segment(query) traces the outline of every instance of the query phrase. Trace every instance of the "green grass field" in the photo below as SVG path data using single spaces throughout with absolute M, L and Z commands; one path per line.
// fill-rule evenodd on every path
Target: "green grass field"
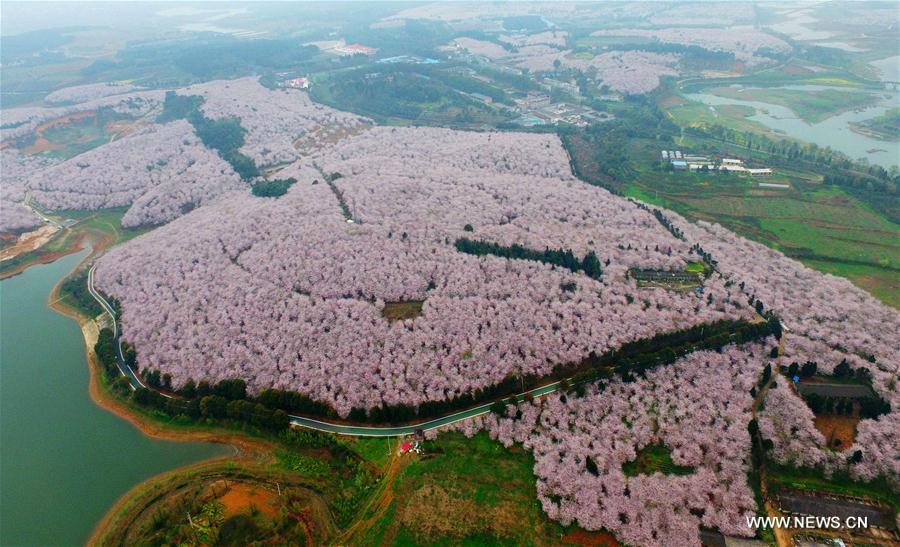
M 757 186 L 761 180 L 732 175 L 660 172 L 645 165 L 625 190 L 625 195 L 674 210 L 690 218 L 717 222 L 740 234 L 777 249 L 821 271 L 843 276 L 891 306 L 900 307 L 900 226 L 891 222 L 864 203 L 836 187 L 823 187 L 813 176 L 780 170 L 763 181 L 790 184 L 789 189 L 770 189 Z
M 724 87 L 716 87 L 706 91 L 714 95 L 727 98 L 765 103 L 787 107 L 804 120 L 810 123 L 818 123 L 830 117 L 843 112 L 872 105 L 879 100 L 877 96 L 867 93 L 834 89 L 812 90 L 799 90 L 772 88 Z
M 74 122 L 51 127 L 44 132 L 44 136 L 51 144 L 61 146 L 45 153 L 49 156 L 65 160 L 109 142 L 111 137 L 106 131 L 102 122 L 96 117 L 88 117 Z
M 666 108 L 667 113 L 674 123 L 683 127 L 693 127 L 719 125 L 735 130 L 763 134 L 774 138 L 779 136 L 762 124 L 748 119 L 755 114 L 754 108 L 738 105 L 725 105 L 711 106 L 696 102 L 685 102 Z
M 694 472 L 693 467 L 682 466 L 675 464 L 671 456 L 671 450 L 664 445 L 657 444 L 650 445 L 639 451 L 635 460 L 625 463 L 622 467 L 623 471 L 626 476 L 632 477 L 642 474 L 650 475 L 659 471 L 664 474 L 681 476 L 688 475 Z
M 560 545 L 566 529 L 548 519 L 542 511 L 535 491 L 534 462 L 530 453 L 518 447 L 506 448 L 482 432 L 469 440 L 459 433 L 442 433 L 437 440 L 424 443 L 425 454 L 421 456 L 402 456 L 407 459 L 393 487 L 391 504 L 359 542 L 365 545 Z M 378 442 L 362 441 L 363 452 L 378 454 L 382 448 Z

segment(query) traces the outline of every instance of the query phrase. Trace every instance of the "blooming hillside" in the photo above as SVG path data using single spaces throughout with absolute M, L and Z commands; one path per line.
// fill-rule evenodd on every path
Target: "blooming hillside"
M 213 381 L 231 377 L 245 378 L 253 391 L 273 386 L 296 390 L 333 405 L 344 416 L 351 408 L 439 400 L 491 385 L 517 373 L 547 374 L 555 366 L 641 338 L 719 318 L 750 317 L 744 295 L 715 276 L 708 281 L 705 295 L 639 290 L 626 275 L 627 268 L 680 268 L 691 258 L 688 245 L 672 236 L 651 214 L 602 190 L 584 185 L 569 174 L 566 156 L 556 136 L 457 132 L 448 130 L 382 128 L 347 139 L 310 159 L 320 169 L 295 169 L 308 175 L 279 200 L 263 200 L 241 192 L 108 253 L 99 263 L 97 278 L 102 289 L 122 300 L 124 337 L 136 345 L 142 365 L 170 373 L 176 386 L 189 379 Z M 579 258 L 593 250 L 603 265 L 602 280 L 534 261 L 471 256 L 456 251 L 453 241 L 464 236 L 542 250 L 547 247 L 569 249 Z M 421 317 L 391 324 L 379 313 L 386 301 L 425 300 Z M 347 223 L 336 194 L 340 193 L 355 223 Z M 333 189 L 324 182 L 337 174 Z

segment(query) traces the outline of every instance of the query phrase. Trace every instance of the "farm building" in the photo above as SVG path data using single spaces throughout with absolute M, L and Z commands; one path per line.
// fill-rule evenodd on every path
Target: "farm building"
M 677 170 L 687 170 L 688 168 L 688 164 L 686 161 L 682 160 L 672 160 L 671 163 L 674 169 Z
M 295 89 L 309 89 L 309 79 L 304 77 L 300 77 L 289 80 L 287 80 L 283 83 L 283 87 Z
M 767 176 L 772 174 L 772 169 L 768 168 L 746 168 L 746 172 L 752 176 Z
M 742 166 L 743 162 L 743 161 L 739 159 L 729 158 L 723 158 L 721 161 L 722 164 L 726 166 Z

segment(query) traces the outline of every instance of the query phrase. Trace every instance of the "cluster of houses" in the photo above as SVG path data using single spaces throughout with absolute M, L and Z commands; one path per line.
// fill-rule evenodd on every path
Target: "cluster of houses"
M 729 158 L 713 159 L 707 156 L 683 154 L 680 150 L 661 150 L 662 160 L 670 163 L 673 169 L 677 171 L 713 171 L 743 173 L 752 176 L 768 176 L 772 174 L 772 168 L 758 168 L 746 166 L 742 159 Z
M 310 85 L 309 79 L 305 77 L 299 77 L 297 78 L 290 79 L 282 82 L 282 87 L 294 89 L 308 89 Z
M 554 103 L 548 94 L 539 92 L 530 92 L 523 98 L 515 100 L 516 110 L 521 116 L 514 122 L 527 127 L 541 125 L 555 125 L 561 123 L 583 127 L 591 124 L 611 120 L 613 116 L 605 112 L 599 112 L 585 105 L 562 102 Z
M 421 444 L 424 440 L 424 433 L 422 429 L 417 429 L 412 436 L 406 436 L 401 442 L 399 453 L 399 455 L 414 453 L 420 455 L 424 453 Z

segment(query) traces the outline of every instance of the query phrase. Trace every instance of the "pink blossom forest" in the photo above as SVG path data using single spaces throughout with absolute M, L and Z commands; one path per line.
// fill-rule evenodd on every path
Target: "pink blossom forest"
M 128 207 L 123 226 L 162 226 L 110 250 L 97 261 L 96 286 L 120 302 L 123 338 L 136 349 L 139 367 L 169 374 L 176 389 L 188 382 L 242 378 L 253 393 L 269 388 L 297 391 L 347 417 L 351 409 L 446 400 L 521 375 L 547 375 L 557 364 L 575 362 L 659 334 L 724 319 L 756 320 L 753 299 L 778 316 L 785 327 L 782 362 L 814 361 L 827 373 L 842 360 L 871 372 L 873 389 L 892 406 L 890 413 L 860 422 L 855 447 L 864 453 L 860 462 L 848 463 L 846 454 L 828 450 L 805 403 L 783 377 L 767 394 L 758 424 L 778 461 L 900 484 L 900 399 L 896 387 L 900 326 L 898 314 L 846 280 L 816 272 L 760 244 L 739 237 L 719 225 L 689 222 L 673 212 L 661 211 L 676 230 L 669 230 L 646 207 L 575 178 L 558 136 L 549 134 L 374 126 L 370 120 L 316 104 L 300 90 L 271 90 L 247 79 L 211 82 L 176 92 L 204 97 L 202 112 L 211 119 L 238 117 L 246 133 L 241 152 L 271 171 L 266 176 L 297 180 L 279 199 L 256 197 L 229 164 L 202 143 L 187 120 L 144 124 L 138 131 L 69 159 L 38 164 L 16 151 L 3 150 L 2 229 L 23 229 L 41 222 L 21 203 L 28 194 L 47 209 Z M 743 519 L 758 509 L 746 477 L 750 464 L 752 391 L 779 340 L 768 340 L 693 353 L 628 383 L 616 378 L 588 388 L 582 397 L 559 393 L 456 426 L 470 433 L 483 428 L 505 445 L 519 443 L 534 454 L 537 491 L 543 510 L 554 520 L 591 530 L 608 529 L 630 545 L 699 545 L 699 526 L 733 535 L 752 536 Z M 9 116 L 22 124 L 2 133 L 5 141 L 52 117 L 102 105 L 145 112 L 161 106 L 161 93 L 103 86 L 56 94 L 57 107 L 10 110 Z M 537 249 L 568 249 L 579 259 L 593 251 L 603 267 L 599 279 L 540 262 L 459 253 L 453 243 L 461 237 Z M 697 294 L 639 287 L 629 269 L 678 271 L 701 258 L 697 245 L 718 264 Z M 694 469 L 687 475 L 624 475 L 621 466 L 654 443 L 669 447 L 674 463 Z M 381 314 L 387 303 L 423 301 L 419 317 L 390 322 Z M 651 60 L 665 73 L 666 59 Z

